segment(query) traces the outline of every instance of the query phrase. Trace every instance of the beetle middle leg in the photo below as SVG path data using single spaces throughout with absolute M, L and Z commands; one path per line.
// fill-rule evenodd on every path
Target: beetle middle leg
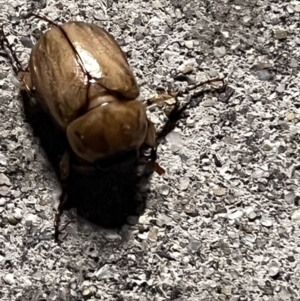
M 165 137 L 174 129 L 177 122 L 182 118 L 182 114 L 189 108 L 191 104 L 191 100 L 194 98 L 204 94 L 207 92 L 211 91 L 211 89 L 203 90 L 194 93 L 186 103 L 181 106 L 180 105 L 178 101 L 178 97 L 197 89 L 198 88 L 207 84 L 210 84 L 216 82 L 222 82 L 222 84 L 221 88 L 218 88 L 217 91 L 222 91 L 226 86 L 226 84 L 224 78 L 214 78 L 197 84 L 187 88 L 185 90 L 177 92 L 175 98 L 176 102 L 173 108 L 170 112 L 168 118 L 168 120 L 164 126 L 161 130 L 157 135 L 157 145 L 161 139 Z M 166 94 L 169 94 L 174 95 L 174 92 L 166 92 Z

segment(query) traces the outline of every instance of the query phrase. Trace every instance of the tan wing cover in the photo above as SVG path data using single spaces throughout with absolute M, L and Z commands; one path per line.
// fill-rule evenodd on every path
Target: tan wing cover
M 136 99 L 139 95 L 139 89 L 133 73 L 121 48 L 110 34 L 104 29 L 93 24 L 82 22 L 69 22 L 62 25 L 62 28 L 65 32 L 75 48 L 85 68 L 96 82 L 100 85 L 111 91 L 116 92 L 125 99 L 131 100 Z
M 35 89 L 40 97 L 42 102 L 48 109 L 55 120 L 64 130 L 70 122 L 76 118 L 78 111 L 86 102 L 87 86 L 85 82 L 85 75 L 77 61 L 76 57 L 68 41 L 59 28 L 53 28 L 45 33 L 39 40 L 32 50 L 30 61 L 30 69 Z
M 139 89 L 133 73 L 122 50 L 111 35 L 105 30 L 93 24 L 81 22 L 68 22 L 59 27 L 55 27 L 45 33 L 33 48 L 30 61 L 30 70 L 35 89 L 40 96 L 41 100 L 57 123 L 64 129 L 71 122 L 80 115 L 79 111 L 84 108 L 88 108 L 91 98 L 108 94 L 112 91 L 118 94 L 122 100 L 129 100 L 136 99 L 139 94 Z M 91 81 L 89 83 L 90 88 L 87 94 L 88 84 L 88 78 L 85 71 L 89 73 Z

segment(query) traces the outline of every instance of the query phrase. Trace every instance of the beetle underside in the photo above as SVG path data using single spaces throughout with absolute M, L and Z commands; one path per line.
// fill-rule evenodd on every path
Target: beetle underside
M 159 174 L 165 173 L 164 171 L 156 162 L 156 153 L 157 147 L 164 137 L 174 129 L 177 121 L 181 118 L 184 111 L 189 108 L 191 103 L 190 101 L 194 96 L 198 97 L 202 94 L 206 92 L 206 89 L 196 93 L 190 97 L 190 100 L 181 106 L 177 100 L 178 96 L 182 96 L 206 84 L 209 84 L 213 82 L 222 82 L 223 86 L 217 90 L 220 91 L 225 88 L 225 83 L 223 79 L 215 78 L 188 88 L 184 91 L 174 92 L 163 92 L 167 95 L 171 95 L 175 98 L 176 102 L 168 117 L 168 120 L 162 130 L 151 140 L 155 139 L 150 143 L 145 143 L 152 147 L 150 155 L 147 156 L 142 153 L 136 148 L 128 148 L 123 151 L 103 157 L 103 159 L 92 162 L 87 162 L 77 156 L 68 144 L 68 152 L 63 155 L 59 165 L 60 166 L 59 177 L 62 182 L 63 193 L 61 197 L 58 212 L 55 217 L 55 239 L 58 240 L 60 218 L 67 201 L 66 189 L 66 185 L 69 175 L 72 170 L 80 174 L 88 174 L 92 176 L 98 175 L 97 173 L 109 170 L 115 166 L 119 166 L 125 163 L 124 165 L 133 166 L 139 159 L 141 163 L 146 164 Z M 8 49 L 12 58 L 12 64 L 17 75 L 23 79 L 23 88 L 32 95 L 32 85 L 33 87 L 32 78 L 27 74 L 30 74 L 28 68 L 24 70 L 15 53 L 12 47 L 5 36 L 3 29 L 1 29 L 0 34 L 1 47 L 4 50 Z M 47 18 L 34 15 L 51 23 L 52 26 L 61 27 Z M 85 74 L 88 78 L 91 83 L 94 79 L 86 69 Z M 77 55 L 80 59 L 80 56 L 68 37 L 70 44 Z M 79 65 L 83 63 L 79 61 Z

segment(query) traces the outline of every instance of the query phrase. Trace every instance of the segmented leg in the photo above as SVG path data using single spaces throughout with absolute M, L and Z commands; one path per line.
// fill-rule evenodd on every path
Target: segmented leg
M 200 87 L 215 82 L 222 82 L 222 87 L 217 90 L 222 90 L 226 87 L 224 78 L 214 78 L 197 84 L 187 88 L 185 90 L 177 92 L 169 91 L 163 93 L 154 98 L 149 99 L 142 102 L 147 106 L 166 101 L 172 98 L 175 98 L 175 105 L 173 109 L 169 112 L 168 120 L 160 132 L 156 136 L 155 147 L 152 147 L 151 151 L 150 156 L 143 156 L 141 159 L 141 164 L 146 163 L 149 167 L 160 175 L 161 175 L 166 171 L 156 162 L 157 156 L 157 147 L 161 139 L 166 137 L 175 127 L 176 123 L 182 118 L 182 114 L 185 110 L 189 108 L 191 104 L 191 99 L 198 97 L 208 91 L 207 90 L 203 90 L 199 92 L 196 92 L 191 96 L 189 101 L 180 107 L 178 100 L 178 97 L 195 90 Z
M 174 107 L 171 111 L 168 117 L 168 120 L 162 129 L 157 135 L 157 141 L 161 140 L 163 138 L 167 135 L 174 129 L 177 122 L 182 118 L 182 114 L 189 108 L 191 104 L 191 100 L 195 97 L 198 97 L 211 90 L 203 90 L 199 92 L 195 92 L 192 96 L 191 94 L 189 101 L 180 107 L 179 103 L 178 102 L 178 97 L 195 90 L 198 88 L 207 84 L 210 84 L 216 82 L 222 82 L 222 86 L 217 90 L 221 91 L 225 88 L 226 84 L 224 78 L 214 78 L 216 79 L 211 79 L 204 82 L 199 83 L 193 86 L 189 87 L 182 91 L 176 92 L 177 95 L 174 95 L 174 92 L 166 92 L 166 94 L 169 94 L 175 97 L 176 102 Z
M 15 51 L 14 51 L 12 46 L 9 42 L 5 34 L 3 29 L 4 25 L 2 25 L 0 29 L 0 41 L 1 47 L 6 54 L 7 55 L 2 55 L 10 59 L 14 72 L 17 74 L 19 82 L 19 86 L 18 87 L 22 90 L 26 90 L 30 93 L 31 91 L 32 93 L 33 85 L 30 72 L 28 70 L 29 68 L 24 69 L 21 64 L 21 63 L 18 58 Z M 16 66 L 14 64 L 15 62 Z
M 5 24 L 2 24 L 0 28 L 0 41 L 1 47 L 5 53 L 6 53 L 8 58 L 10 59 L 15 72 L 17 74 L 22 71 L 25 72 L 15 52 L 9 42 L 5 34 L 3 29 Z M 7 48 L 8 48 L 10 52 L 11 56 L 9 55 L 6 49 Z M 17 66 L 17 68 L 15 68 L 14 63 L 13 65 L 14 61 Z M 12 55 L 12 59 L 11 57 Z

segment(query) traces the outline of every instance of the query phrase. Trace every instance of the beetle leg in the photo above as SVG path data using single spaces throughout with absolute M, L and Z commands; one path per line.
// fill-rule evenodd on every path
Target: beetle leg
M 4 24 L 2 24 L 0 28 L 0 40 L 1 48 L 5 51 L 7 55 L 10 59 L 13 64 L 13 60 L 14 60 L 17 66 L 17 68 L 16 69 L 12 63 L 12 65 L 14 69 L 15 72 L 18 73 L 21 71 L 25 71 L 24 70 L 17 56 L 15 51 L 13 50 L 12 46 L 9 42 L 4 32 L 3 27 L 4 29 Z M 11 59 L 6 50 L 6 46 L 8 48 L 13 59 Z
M 14 51 L 12 46 L 9 42 L 5 34 L 3 29 L 4 25 L 3 24 L 0 28 L 0 40 L 1 48 L 5 51 L 7 56 L 10 60 L 15 73 L 17 74 L 18 79 L 19 83 L 18 87 L 22 90 L 26 90 L 29 92 L 31 92 L 33 88 L 33 85 L 30 72 L 28 72 L 28 67 L 24 70 L 17 56 L 15 51 Z M 7 49 L 6 51 L 6 47 L 8 49 L 11 55 L 12 56 L 9 55 Z M 14 63 L 15 61 L 16 66 L 15 68 Z
M 203 90 L 199 92 L 195 92 L 190 98 L 187 102 L 180 107 L 179 103 L 178 102 L 178 96 L 183 96 L 184 93 L 187 93 L 197 89 L 198 88 L 207 84 L 210 84 L 216 82 L 222 82 L 222 84 L 221 88 L 216 89 L 220 91 L 221 91 L 225 88 L 226 84 L 224 78 L 214 78 L 197 84 L 187 88 L 183 91 L 180 91 L 176 93 L 177 95 L 175 96 L 176 102 L 168 117 L 168 120 L 162 129 L 158 134 L 157 137 L 157 141 L 158 141 L 163 138 L 167 135 L 174 129 L 177 122 L 181 117 L 182 119 L 182 114 L 185 110 L 189 108 L 191 104 L 191 100 L 194 97 L 202 95 L 211 90 L 210 89 L 206 90 Z M 176 94 L 174 92 L 170 92 L 171 96 Z
M 65 181 L 68 178 L 70 170 L 70 156 L 68 151 L 65 151 L 60 161 L 59 165 L 60 179 L 61 181 Z
M 67 196 L 65 191 L 65 187 L 63 187 L 63 192 L 60 198 L 59 206 L 58 207 L 58 211 L 55 215 L 54 222 L 54 228 L 55 232 L 54 234 L 56 243 L 57 241 L 58 243 L 59 234 L 60 232 L 59 227 L 61 219 L 61 218 L 63 211 L 63 206 L 66 204 L 67 200 Z
M 69 175 L 70 167 L 70 156 L 68 150 L 66 150 L 63 155 L 60 161 L 59 166 L 59 177 L 61 182 L 62 190 L 62 194 L 60 197 L 60 199 L 58 207 L 57 212 L 54 219 L 55 241 L 58 242 L 59 233 L 67 226 L 66 224 L 64 228 L 60 230 L 59 231 L 59 227 L 64 206 L 67 203 L 68 199 L 66 191 L 66 182 Z
M 24 72 L 22 71 L 18 73 L 19 87 L 21 90 L 25 90 L 30 93 L 33 91 L 33 85 L 32 81 L 31 74 L 30 72 Z

